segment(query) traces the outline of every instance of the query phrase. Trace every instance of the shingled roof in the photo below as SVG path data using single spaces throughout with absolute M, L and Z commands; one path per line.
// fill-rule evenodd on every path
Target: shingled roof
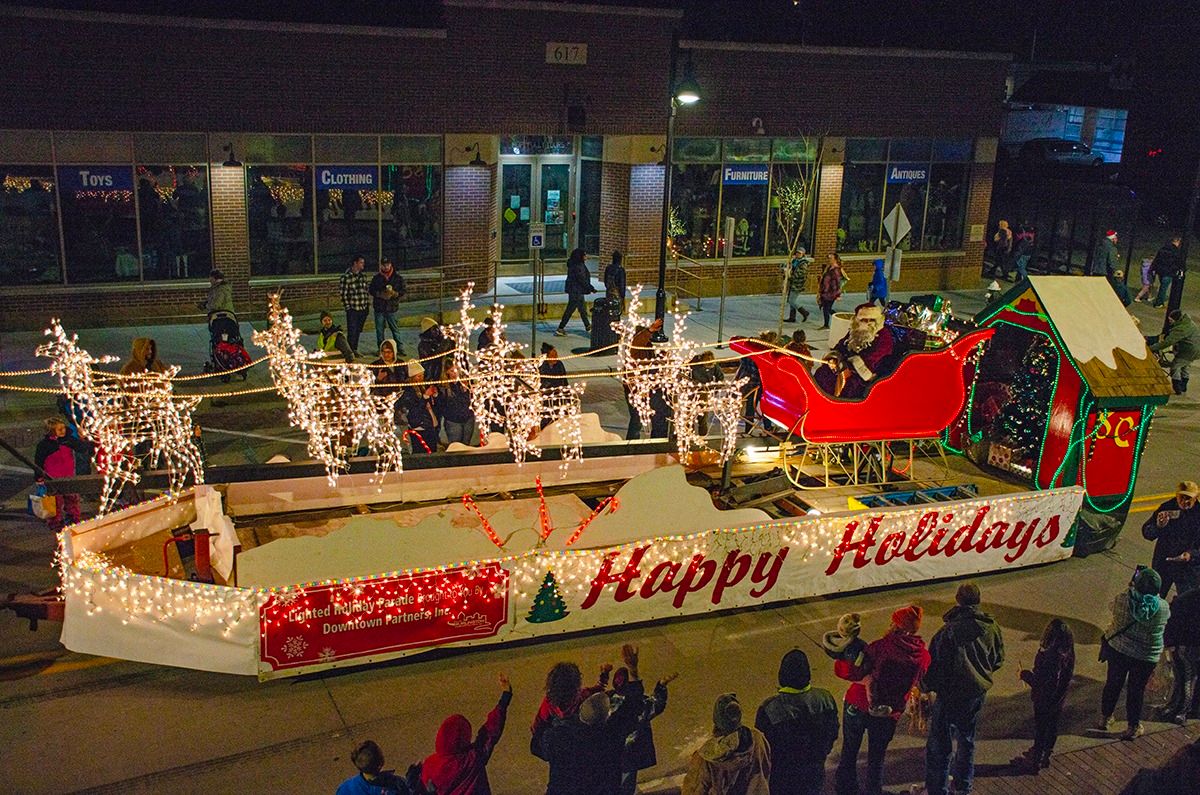
M 1141 331 L 1104 278 L 1072 276 L 1032 276 L 1016 285 L 975 319 L 982 323 L 1008 304 L 1021 311 L 1034 311 L 1046 317 L 1100 405 L 1110 407 L 1140 403 L 1163 404 L 1172 393 L 1170 381 L 1147 346 Z

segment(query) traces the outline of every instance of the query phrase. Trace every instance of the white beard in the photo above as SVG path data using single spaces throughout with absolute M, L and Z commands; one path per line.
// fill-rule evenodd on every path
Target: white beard
M 852 325 L 851 329 L 848 335 L 846 345 L 847 349 L 854 353 L 859 353 L 868 348 L 875 340 L 878 335 L 878 331 L 868 326 L 860 325 Z

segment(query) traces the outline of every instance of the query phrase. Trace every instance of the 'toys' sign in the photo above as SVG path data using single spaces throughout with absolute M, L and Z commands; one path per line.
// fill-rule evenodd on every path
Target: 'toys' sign
M 129 166 L 87 165 L 58 167 L 58 178 L 60 186 L 65 190 L 76 191 L 102 191 L 133 190 L 133 177 L 132 170 Z

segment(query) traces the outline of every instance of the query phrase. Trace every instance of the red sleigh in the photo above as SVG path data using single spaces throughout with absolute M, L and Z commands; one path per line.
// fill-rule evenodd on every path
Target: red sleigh
M 761 413 L 810 443 L 835 443 L 934 438 L 951 423 L 964 406 L 966 386 L 965 360 L 978 347 L 990 340 L 995 329 L 980 329 L 962 335 L 950 345 L 939 350 L 914 352 L 904 355 L 892 373 L 872 384 L 863 398 L 843 399 L 832 397 L 819 388 L 800 360 L 757 340 L 736 337 L 730 344 L 731 349 L 745 355 L 765 350 L 754 357 L 762 382 Z

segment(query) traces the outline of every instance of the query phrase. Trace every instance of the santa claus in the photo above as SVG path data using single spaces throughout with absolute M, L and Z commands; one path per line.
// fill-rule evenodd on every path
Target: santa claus
M 863 397 L 870 384 L 876 380 L 881 369 L 890 363 L 896 346 L 892 332 L 885 327 L 883 310 L 873 304 L 862 304 L 856 308 L 849 332 L 833 348 L 813 373 L 814 379 L 819 387 L 832 396 L 851 399 Z

